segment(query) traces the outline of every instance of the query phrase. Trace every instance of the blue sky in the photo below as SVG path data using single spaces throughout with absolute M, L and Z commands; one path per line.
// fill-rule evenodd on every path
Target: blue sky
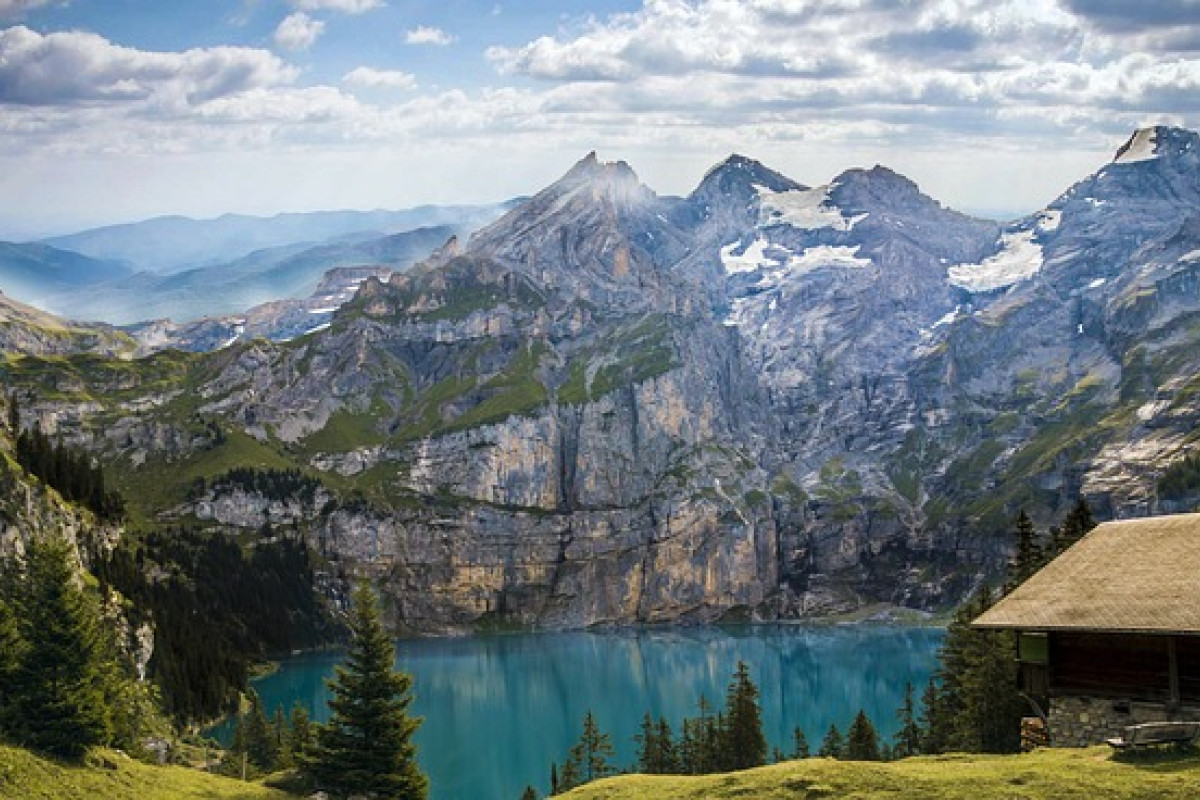
M 625 159 L 659 193 L 686 193 L 712 164 L 734 151 L 750 155 L 804 183 L 821 184 L 848 167 L 883 163 L 909 176 L 947 206 L 1030 212 L 1106 161 L 1135 127 L 1148 124 L 1200 125 L 1200 0 L 638 0 L 533 1 L 453 0 L 0 0 L 0 237 L 13 238 L 171 213 L 199 216 L 338 208 L 404 207 L 422 203 L 485 202 L 536 191 L 593 148 L 605 159 Z

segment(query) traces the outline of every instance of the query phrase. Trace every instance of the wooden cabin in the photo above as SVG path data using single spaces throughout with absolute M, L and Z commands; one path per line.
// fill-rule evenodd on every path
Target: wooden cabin
M 1103 523 L 974 621 L 974 627 L 1016 630 L 1023 691 L 1045 711 L 1052 746 L 1084 746 L 1118 735 L 1125 726 L 1155 721 L 1200 721 L 1200 513 Z

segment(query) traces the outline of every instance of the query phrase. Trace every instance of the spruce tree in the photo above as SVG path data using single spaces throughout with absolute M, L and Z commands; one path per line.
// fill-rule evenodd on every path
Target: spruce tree
M 848 760 L 859 761 L 880 761 L 879 739 L 873 724 L 863 709 L 860 709 L 847 732 L 845 744 L 845 756 Z
M 914 696 L 914 688 L 911 683 L 906 683 L 903 703 L 896 713 L 900 727 L 893 739 L 892 758 L 899 759 L 919 754 L 921 750 L 922 730 L 916 718 L 916 712 Z
M 670 725 L 664 717 L 660 717 L 658 721 L 658 744 L 660 751 L 662 774 L 675 774 L 681 771 L 679 754 Z
M 798 726 L 793 729 L 793 749 L 791 754 L 791 758 L 796 759 L 805 759 L 810 757 L 810 747 L 803 730 Z
M 945 752 L 949 738 L 949 727 L 953 721 L 941 709 L 941 690 L 935 676 L 931 676 L 922 695 L 921 708 L 918 724 L 921 733 L 920 750 L 921 754 L 939 754 Z
M 1018 515 L 1015 528 L 1016 545 L 1013 559 L 1010 563 L 1007 586 L 1010 591 L 1021 584 L 1035 573 L 1043 565 L 1043 556 L 1037 540 L 1037 533 L 1032 521 L 1022 508 Z
M 818 756 L 839 759 L 843 758 L 845 754 L 845 740 L 836 725 L 831 723 L 818 751 Z
M 407 713 L 412 700 L 412 678 L 394 668 L 394 648 L 381 623 L 374 594 L 364 582 L 355 592 L 350 624 L 351 640 L 344 665 L 339 666 L 328 685 L 333 695 L 329 702 L 332 713 L 329 723 L 320 726 L 312 756 L 306 762 L 306 770 L 318 787 L 335 796 L 372 795 L 400 800 L 424 800 L 429 782 L 418 766 L 412 738 L 421 721 Z
M 14 672 L 11 684 L 13 739 L 20 744 L 55 755 L 76 759 L 92 746 L 106 742 L 109 734 L 98 610 L 95 598 L 78 585 L 78 574 L 70 546 L 63 540 L 32 541 L 27 551 L 17 613 L 20 636 L 25 645 L 23 655 Z
M 313 727 L 308 713 L 304 706 L 297 701 L 293 706 L 289 719 L 288 731 L 285 741 L 285 746 L 293 764 L 301 764 L 312 748 L 314 737 Z
M 733 678 L 727 690 L 721 752 L 721 768 L 729 770 L 742 770 L 765 764 L 768 748 L 762 725 L 761 712 L 758 701 L 759 691 L 751 679 L 746 663 L 739 661 Z
M 610 735 L 600 730 L 590 709 L 585 715 L 582 732 L 578 741 L 571 749 L 568 761 L 577 767 L 579 777 L 577 786 L 614 774 L 616 770 L 611 761 L 615 754 Z
M 536 790 L 531 786 L 527 785 L 521 796 L 520 800 L 538 800 L 538 796 Z
M 1058 552 L 1060 552 L 1073 544 L 1093 529 L 1097 524 L 1093 516 L 1089 505 L 1084 497 L 1080 496 L 1073 508 L 1068 513 L 1062 522 Z

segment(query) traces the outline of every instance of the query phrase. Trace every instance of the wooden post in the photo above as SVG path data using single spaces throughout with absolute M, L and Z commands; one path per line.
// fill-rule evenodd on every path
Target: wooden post
M 1179 708 L 1180 704 L 1180 687 L 1178 669 L 1178 663 L 1175 637 L 1168 637 L 1169 698 L 1169 710 L 1173 712 Z

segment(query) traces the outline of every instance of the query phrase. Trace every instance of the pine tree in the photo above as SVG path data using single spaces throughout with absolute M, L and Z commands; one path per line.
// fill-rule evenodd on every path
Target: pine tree
M 569 757 L 563 763 L 561 770 L 559 770 L 557 778 L 557 788 L 553 794 L 565 793 L 582 784 L 581 765 L 573 759 Z
M 825 735 L 817 754 L 818 756 L 839 759 L 843 758 L 845 754 L 845 740 L 835 724 L 831 724 Z
M 1037 541 L 1037 533 L 1032 521 L 1023 509 L 1018 514 L 1015 531 L 1016 543 L 1014 558 L 1010 564 L 1007 586 L 1010 591 L 1021 584 L 1031 576 L 1043 565 L 1043 555 Z
M 1080 496 L 1072 510 L 1067 514 L 1061 525 L 1060 542 L 1055 555 L 1073 544 L 1093 529 L 1097 524 L 1085 497 Z
M 880 761 L 879 740 L 878 735 L 872 723 L 864 710 L 860 709 L 854 719 L 846 735 L 845 750 L 845 756 L 848 760 L 859 761 Z
M 916 713 L 914 697 L 914 688 L 911 683 L 906 683 L 903 703 L 896 713 L 900 727 L 893 739 L 892 757 L 898 759 L 918 755 L 921 751 L 922 730 L 916 718 Z
M 675 774 L 681 771 L 679 754 L 670 725 L 664 717 L 660 717 L 658 721 L 658 745 L 660 749 L 661 766 L 663 774 Z
M 727 690 L 721 752 L 721 768 L 729 770 L 740 770 L 762 765 L 766 762 L 768 747 L 762 726 L 761 713 L 758 701 L 759 691 L 751 679 L 746 663 L 739 661 L 733 678 Z
M 531 786 L 527 785 L 521 796 L 520 800 L 538 800 L 538 796 L 536 790 Z
M 558 773 L 557 764 L 552 762 L 550 772 L 550 783 L 551 789 L 550 793 L 552 797 L 560 793 L 560 781 Z
M 314 737 L 313 727 L 308 713 L 304 706 L 297 701 L 293 706 L 289 719 L 288 732 L 285 741 L 285 746 L 293 764 L 301 764 L 312 748 Z
M 418 766 L 412 737 L 422 720 L 409 716 L 408 709 L 412 700 L 412 677 L 394 669 L 394 649 L 380 622 L 374 594 L 364 582 L 356 589 L 350 624 L 351 640 L 344 665 L 337 668 L 334 679 L 328 684 L 333 696 L 329 702 L 332 713 L 330 721 L 318 729 L 317 742 L 312 755 L 306 762 L 306 770 L 320 789 L 339 796 L 370 794 L 401 800 L 424 800 L 429 782 Z
M 17 613 L 20 634 L 26 648 L 11 681 L 13 740 L 34 749 L 69 758 L 79 757 L 91 746 L 106 742 L 109 734 L 98 610 L 95 598 L 80 588 L 70 546 L 63 540 L 32 541 L 27 551 Z
M 920 716 L 917 722 L 921 732 L 920 749 L 921 754 L 939 754 L 945 752 L 949 739 L 949 726 L 952 721 L 941 709 L 941 692 L 935 676 L 931 676 L 922 695 Z
M 929 717 L 930 730 L 942 739 L 937 750 L 951 750 L 969 752 L 1014 752 L 1019 749 L 1020 721 L 1024 707 L 1017 688 L 1017 667 L 1013 656 L 1015 645 L 1011 632 L 976 630 L 969 624 L 992 604 L 991 593 L 985 589 L 961 606 L 948 629 L 940 654 L 941 667 L 938 672 L 940 687 Z
M 791 754 L 791 758 L 796 759 L 805 759 L 810 757 L 810 747 L 803 730 L 798 726 L 793 729 L 793 749 Z
M 610 735 L 600 730 L 590 709 L 585 715 L 582 732 L 578 741 L 571 749 L 568 762 L 576 766 L 579 777 L 578 786 L 615 773 L 615 767 L 610 763 L 615 754 Z
M 263 709 L 261 701 L 256 692 L 249 690 L 250 709 L 244 720 L 244 732 L 246 752 L 248 760 L 259 772 L 272 772 L 277 768 L 279 756 L 277 737 Z

